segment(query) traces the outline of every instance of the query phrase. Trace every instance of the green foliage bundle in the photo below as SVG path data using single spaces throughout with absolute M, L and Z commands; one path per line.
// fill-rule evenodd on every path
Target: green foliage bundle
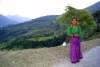
M 66 12 L 62 14 L 62 15 L 57 18 L 58 22 L 59 20 L 61 24 L 65 24 L 65 22 L 68 26 L 69 25 L 72 23 L 72 19 L 73 17 L 77 17 L 78 19 L 79 25 L 83 28 L 87 29 L 91 29 L 91 31 L 94 27 L 95 29 L 96 23 L 97 22 L 95 22 L 93 17 L 88 11 L 84 10 L 79 10 L 74 8 L 70 6 L 67 6 L 66 8 Z M 68 8 L 68 9 L 67 10 L 67 8 Z

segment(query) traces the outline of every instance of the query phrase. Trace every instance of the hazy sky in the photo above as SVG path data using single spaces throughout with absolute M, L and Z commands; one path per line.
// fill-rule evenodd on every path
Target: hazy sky
M 36 18 L 41 16 L 50 15 L 58 15 L 62 14 L 65 10 L 65 6 L 69 4 L 69 5 L 74 7 L 78 9 L 82 9 L 95 3 L 99 1 L 100 0 L 0 0 L 0 14 L 7 15 L 18 15 L 31 18 Z

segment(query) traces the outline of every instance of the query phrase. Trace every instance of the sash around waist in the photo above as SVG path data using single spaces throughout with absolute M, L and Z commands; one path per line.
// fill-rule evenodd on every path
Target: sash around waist
M 80 36 L 76 37 L 72 36 L 69 37 L 72 38 L 80 38 Z

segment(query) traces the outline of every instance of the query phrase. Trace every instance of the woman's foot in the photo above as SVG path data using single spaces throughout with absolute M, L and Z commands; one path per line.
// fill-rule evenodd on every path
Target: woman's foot
M 80 58 L 78 59 L 80 59 L 84 58 L 82 57 Z
M 79 60 L 75 62 L 81 62 Z
M 75 62 L 70 62 L 73 63 L 77 63 Z

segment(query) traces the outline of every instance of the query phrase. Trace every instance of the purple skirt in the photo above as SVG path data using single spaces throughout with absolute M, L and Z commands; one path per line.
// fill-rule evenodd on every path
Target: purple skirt
M 79 59 L 83 58 L 81 50 L 81 41 L 80 37 L 77 37 L 73 38 L 75 37 L 70 37 L 70 58 L 71 62 L 78 62 L 79 60 Z

